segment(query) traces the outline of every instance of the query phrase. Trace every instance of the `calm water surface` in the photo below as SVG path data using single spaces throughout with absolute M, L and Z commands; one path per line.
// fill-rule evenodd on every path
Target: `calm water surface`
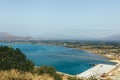
M 74 49 L 61 46 L 53 46 L 49 45 L 35 44 L 13 44 L 12 46 L 15 48 L 20 48 L 25 55 L 26 55 L 28 59 L 32 60 L 35 64 L 36 66 L 45 65 L 50 65 L 54 66 L 57 70 L 58 71 L 74 75 L 82 72 L 94 66 L 91 64 L 96 64 L 100 63 L 105 64 L 114 64 L 116 63 L 109 62 L 107 58 L 102 57 L 88 52 L 87 51 L 79 50 Z M 0 45 L 9 45 L 9 43 L 0 43 Z

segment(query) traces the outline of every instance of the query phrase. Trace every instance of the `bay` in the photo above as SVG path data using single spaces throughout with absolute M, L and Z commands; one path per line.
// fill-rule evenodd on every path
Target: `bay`
M 54 66 L 56 69 L 58 71 L 69 74 L 74 75 L 78 74 L 94 66 L 92 65 L 94 64 L 109 64 L 113 65 L 116 63 L 110 62 L 109 61 L 107 58 L 100 56 L 97 55 L 83 50 L 79 50 L 71 48 L 69 48 L 62 46 L 45 45 L 41 44 L 12 44 L 13 48 L 21 48 L 19 49 L 23 51 L 22 52 L 26 55 L 28 59 L 32 60 L 35 64 L 37 66 L 45 65 L 50 66 Z M 11 44 L 9 43 L 0 43 L 0 45 L 5 45 L 9 46 Z

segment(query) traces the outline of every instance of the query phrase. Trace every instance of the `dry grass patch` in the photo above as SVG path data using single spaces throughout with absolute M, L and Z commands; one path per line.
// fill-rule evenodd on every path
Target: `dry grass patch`
M 0 71 L 0 80 L 55 80 L 47 74 L 41 75 L 35 74 L 28 72 L 19 72 L 18 70 L 12 69 L 13 70 L 4 71 Z

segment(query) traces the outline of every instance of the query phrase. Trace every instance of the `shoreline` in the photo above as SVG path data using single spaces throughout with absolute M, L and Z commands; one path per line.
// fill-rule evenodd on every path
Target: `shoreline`
M 104 75 L 109 73 L 111 71 L 116 68 L 117 65 L 118 67 L 118 64 L 114 65 L 103 64 L 99 64 L 87 70 L 82 73 L 78 74 L 77 77 L 90 78 L 91 76 L 95 76 L 96 78 L 100 78 Z
M 78 48 L 74 48 L 72 49 L 82 50 L 95 54 L 99 56 L 106 57 L 104 58 L 110 59 L 107 61 L 118 63 L 119 65 L 120 61 L 119 59 L 115 59 L 114 56 L 110 55 L 104 55 L 97 53 L 93 52 L 95 51 L 83 49 Z M 67 47 L 70 48 L 72 47 Z
M 98 77 L 99 79 L 102 79 L 103 78 L 104 79 L 105 78 L 105 79 L 111 79 L 111 76 L 109 74 L 112 74 L 115 75 L 115 73 L 113 71 L 118 71 L 118 67 L 117 66 L 120 65 L 120 59 L 116 58 L 115 57 L 109 54 L 109 55 L 108 54 L 103 55 L 98 53 L 91 50 L 81 49 L 80 48 L 73 48 L 73 49 L 82 50 L 98 55 L 99 56 L 105 57 L 105 58 L 110 59 L 107 61 L 114 62 L 114 63 L 117 63 L 115 65 L 112 65 L 113 67 L 111 67 L 111 69 L 108 70 L 108 71 L 103 71 L 104 70 L 104 68 L 103 69 L 99 69 L 99 70 L 96 69 L 96 66 L 98 68 L 98 65 L 101 65 L 101 64 L 97 64 L 97 65 L 95 65 L 95 66 L 79 74 L 76 75 L 78 77 L 82 77 L 83 74 L 86 75 L 90 73 L 91 74 L 91 72 L 90 72 L 92 70 L 93 73 L 95 71 L 95 69 L 98 70 L 96 71 L 98 75 L 99 74 Z M 99 71 L 99 70 L 103 71 L 103 73 L 100 74 L 99 72 L 97 72 L 97 71 Z M 107 69 L 106 67 L 109 67 L 109 65 L 106 64 L 102 64 L 104 65 L 107 66 L 105 67 Z M 88 76 L 82 78 L 89 78 L 90 76 L 88 77 Z M 68 48 L 71 48 L 71 47 L 68 47 Z M 106 76 L 104 77 L 104 76 Z M 117 68 L 116 68 L 117 67 Z M 120 67 L 119 67 L 120 68 Z M 93 70 L 92 69 L 93 69 Z M 89 73 L 88 72 L 89 72 Z M 92 76 L 92 75 L 91 75 Z M 93 75 L 94 76 L 94 75 Z M 103 77 L 102 77 L 103 76 Z M 115 77 L 116 78 L 116 77 Z
M 109 69 L 111 70 L 106 71 L 102 74 L 97 77 L 100 79 L 106 79 L 104 80 L 108 79 L 112 80 L 116 80 L 120 79 L 119 75 L 120 77 L 120 59 L 110 54 L 107 54 L 103 55 L 98 53 L 91 50 L 82 49 L 78 48 L 73 48 L 79 50 L 84 50 L 88 52 L 92 52 L 94 54 L 104 57 L 110 59 L 108 61 L 116 63 L 117 64 L 112 67 L 114 68 Z M 91 68 L 87 70 L 82 73 L 81 73 L 77 76 L 82 77 L 83 73 L 85 75 L 87 75 L 90 70 L 93 69 L 92 73 L 93 71 L 94 73 L 94 67 Z M 100 69 L 101 71 L 104 69 Z M 96 64 L 95 68 L 97 66 Z M 99 63 L 98 65 L 100 65 Z M 97 71 L 99 71 L 98 69 Z M 106 68 L 106 67 L 105 66 L 105 68 Z M 87 73 L 86 74 L 86 72 L 87 72 Z M 94 76 L 94 75 L 93 74 L 93 76 Z
M 86 71 L 83 72 L 75 75 L 65 74 L 67 73 L 57 72 L 61 74 L 67 75 L 66 76 L 79 77 L 79 78 L 90 78 L 91 76 L 94 76 L 98 78 L 101 78 L 102 75 L 104 75 L 104 74 L 108 74 L 117 67 L 116 66 L 118 66 L 120 64 L 120 60 L 117 60 L 111 57 L 109 57 L 105 55 L 100 55 L 101 54 L 96 53 L 89 50 L 84 50 L 85 49 L 73 48 L 73 49 L 77 49 L 77 50 L 83 50 L 88 52 L 90 52 L 97 55 L 110 59 L 107 61 L 114 62 L 114 63 L 117 63 L 115 65 L 109 65 L 109 64 L 98 64 L 89 69 L 87 69 Z M 100 75 L 92 75 L 91 72 L 95 72 Z M 83 76 L 81 75 L 87 75 L 87 74 L 91 74 L 91 76 L 86 76 L 86 77 Z M 104 68 L 100 68 L 101 65 L 103 67 L 104 66 Z M 106 68 L 106 71 L 102 70 Z M 99 72 L 99 70 L 101 70 L 101 72 Z M 69 49 L 70 47 L 68 47 Z M 98 68 L 99 68 L 99 69 Z M 97 71 L 98 71 L 98 72 Z M 102 71 L 103 71 L 103 72 Z M 89 72 L 89 73 L 88 72 Z M 102 72 L 102 73 L 101 73 Z

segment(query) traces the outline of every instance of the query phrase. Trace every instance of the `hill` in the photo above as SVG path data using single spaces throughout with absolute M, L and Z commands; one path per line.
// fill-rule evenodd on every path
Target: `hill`
M 116 34 L 118 35 L 112 35 L 105 38 L 104 39 L 104 40 L 109 41 L 120 41 L 120 34 Z
M 12 35 L 8 33 L 4 32 L 0 32 L 0 40 L 26 40 L 33 39 L 30 37 L 23 37 Z

